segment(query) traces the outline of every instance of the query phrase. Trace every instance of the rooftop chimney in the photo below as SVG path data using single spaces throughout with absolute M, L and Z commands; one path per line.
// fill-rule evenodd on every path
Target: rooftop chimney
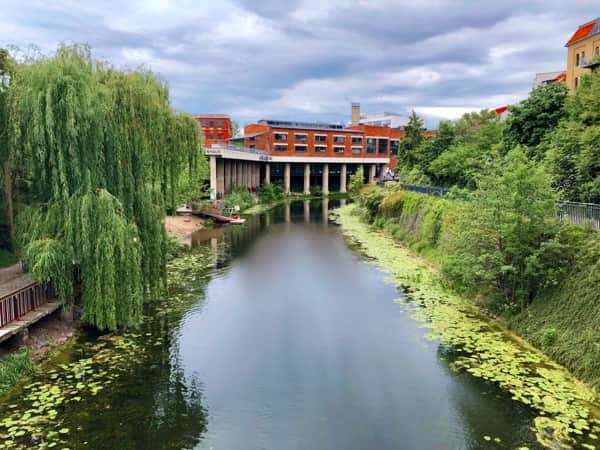
M 351 125 L 355 125 L 359 124 L 360 120 L 360 103 L 353 102 L 351 106 Z

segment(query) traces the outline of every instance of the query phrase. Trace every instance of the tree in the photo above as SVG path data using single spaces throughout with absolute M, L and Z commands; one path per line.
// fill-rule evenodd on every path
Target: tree
M 530 93 L 529 97 L 520 103 L 509 108 L 509 114 L 504 131 L 504 137 L 507 148 L 511 148 L 517 145 L 522 145 L 528 148 L 531 155 L 541 159 L 544 155 L 538 155 L 535 149 L 547 133 L 553 130 L 566 115 L 565 103 L 568 91 L 563 83 L 554 83 L 549 85 L 536 88 Z
M 350 177 L 349 182 L 349 192 L 353 194 L 357 194 L 361 189 L 364 185 L 364 171 L 361 165 Z
M 429 169 L 430 163 L 452 146 L 455 140 L 454 125 L 448 121 L 441 121 L 436 134 L 434 138 L 424 140 L 414 151 L 415 157 L 421 172 L 425 174 L 432 175 L 431 171 Z
M 600 74 L 594 74 L 583 78 L 580 86 L 573 94 L 568 96 L 566 103 L 566 116 L 555 130 L 547 136 L 543 143 L 546 148 L 546 162 L 554 178 L 554 184 L 568 200 L 577 201 L 600 203 L 600 145 L 598 144 L 600 136 L 600 113 L 597 106 L 600 101 Z
M 176 201 L 178 182 L 184 170 L 195 170 L 200 151 L 198 126 L 193 118 L 173 111 L 169 104 L 167 87 L 152 74 L 146 71 L 122 72 L 92 59 L 87 46 L 60 47 L 55 55 L 20 65 L 15 72 L 8 95 L 7 114 L 9 154 L 20 188 L 19 239 L 36 279 L 43 282 L 50 280 L 59 285 L 59 300 L 64 304 L 71 300 L 68 285 L 72 287 L 74 268 L 81 272 L 83 320 L 102 329 L 111 329 L 136 323 L 141 319 L 142 299 L 162 293 L 166 282 L 167 238 L 162 224 L 167 206 L 173 207 Z
M 415 151 L 423 141 L 424 122 L 413 110 L 408 122 L 404 127 L 405 136 L 401 141 L 399 145 L 399 151 L 398 155 L 399 165 L 411 168 L 417 163 L 417 159 L 414 153 Z
M 15 65 L 7 50 L 0 48 L 0 163 L 2 167 L 3 193 L 2 197 L 3 205 L 3 211 L 8 227 L 8 236 L 3 236 L 1 241 L 12 241 L 14 234 L 14 218 L 12 196 L 12 191 L 13 185 L 11 164 L 8 155 L 7 129 L 6 114 L 6 100 L 8 93 L 8 85 L 14 71 Z
M 481 178 L 456 227 L 456 232 L 447 249 L 448 256 L 443 268 L 446 274 L 459 286 L 478 290 L 500 299 L 501 305 L 506 307 L 525 306 L 533 297 L 539 287 L 544 285 L 543 276 L 554 263 L 547 253 L 560 254 L 560 245 L 554 239 L 558 229 L 555 213 L 557 195 L 550 186 L 551 178 L 542 166 L 529 160 L 521 149 L 517 148 L 508 153 L 505 159 L 497 163 Z

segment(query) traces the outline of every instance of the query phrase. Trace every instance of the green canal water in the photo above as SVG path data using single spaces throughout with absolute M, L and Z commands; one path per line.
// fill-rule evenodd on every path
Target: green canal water
M 390 283 L 387 276 L 342 237 L 339 227 L 326 219 L 340 201 L 293 202 L 249 219 L 245 226 L 206 231 L 194 235 L 195 252 L 169 264 L 169 297 L 148 306 L 144 324 L 137 330 L 118 335 L 85 334 L 45 365 L 43 372 L 22 384 L 0 405 L 1 448 L 140 449 L 291 450 L 319 449 L 350 450 L 537 448 L 531 428 L 534 413 L 491 384 L 464 372 L 452 371 L 453 350 L 425 337 L 427 332 L 411 316 L 412 300 Z

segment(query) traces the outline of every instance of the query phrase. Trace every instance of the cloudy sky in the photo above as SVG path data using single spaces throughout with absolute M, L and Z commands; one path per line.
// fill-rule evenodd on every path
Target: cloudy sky
M 95 56 L 123 68 L 149 67 L 169 82 L 174 107 L 187 112 L 226 112 L 241 123 L 270 118 L 347 122 L 351 101 L 361 102 L 363 112 L 416 110 L 427 117 L 430 125 L 438 118 L 455 118 L 468 109 L 498 106 L 518 101 L 528 94 L 535 73 L 563 69 L 566 52 L 564 44 L 577 26 L 600 15 L 599 0 L 472 0 L 121 0 L 2 0 L 0 7 L 0 45 L 37 46 L 44 53 L 52 52 L 60 42 L 89 43 Z

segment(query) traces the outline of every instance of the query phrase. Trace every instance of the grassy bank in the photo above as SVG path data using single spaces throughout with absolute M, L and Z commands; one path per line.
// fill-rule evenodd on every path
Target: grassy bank
M 27 349 L 24 349 L 17 352 L 7 354 L 0 359 L 0 397 L 9 391 L 22 377 L 33 373 L 35 366 Z
M 572 254 L 568 270 L 555 275 L 551 283 L 538 290 L 526 309 L 497 311 L 493 309 L 494 304 L 482 291 L 462 289 L 443 275 L 441 282 L 451 285 L 480 306 L 499 314 L 507 325 L 576 375 L 596 388 L 600 388 L 600 289 L 600 237 L 598 233 L 566 225 L 561 232 L 569 236 L 569 248 L 562 252 Z M 361 194 L 362 216 L 366 221 L 390 234 L 393 238 L 425 257 L 430 265 L 434 265 L 443 273 L 447 261 L 453 257 L 450 242 L 457 232 L 458 220 L 467 206 L 463 201 L 451 200 L 398 190 L 371 189 Z
M 542 445 L 554 448 L 568 448 L 572 445 L 591 445 L 600 430 L 596 416 L 596 392 L 579 382 L 562 367 L 512 333 L 484 315 L 472 301 L 445 286 L 442 276 L 429 259 L 420 257 L 404 246 L 399 246 L 391 235 L 366 224 L 363 216 L 369 217 L 369 209 L 352 205 L 339 209 L 337 220 L 346 235 L 360 244 L 365 253 L 390 274 L 394 283 L 408 291 L 414 316 L 430 328 L 434 337 L 450 348 L 456 357 L 451 364 L 454 370 L 465 370 L 473 375 L 494 383 L 511 394 L 513 399 L 529 406 L 539 413 L 534 422 L 537 439 Z M 432 213 L 449 206 L 436 206 L 428 199 L 420 208 L 408 208 L 395 219 L 385 219 L 380 215 L 370 215 L 371 221 L 381 227 L 398 231 L 399 227 L 408 226 L 416 231 L 428 224 L 433 225 L 433 230 L 420 232 L 411 237 L 413 248 L 423 247 L 429 253 L 436 254 L 439 244 L 452 227 L 451 215 L 446 217 Z M 421 201 L 410 195 L 415 202 Z

